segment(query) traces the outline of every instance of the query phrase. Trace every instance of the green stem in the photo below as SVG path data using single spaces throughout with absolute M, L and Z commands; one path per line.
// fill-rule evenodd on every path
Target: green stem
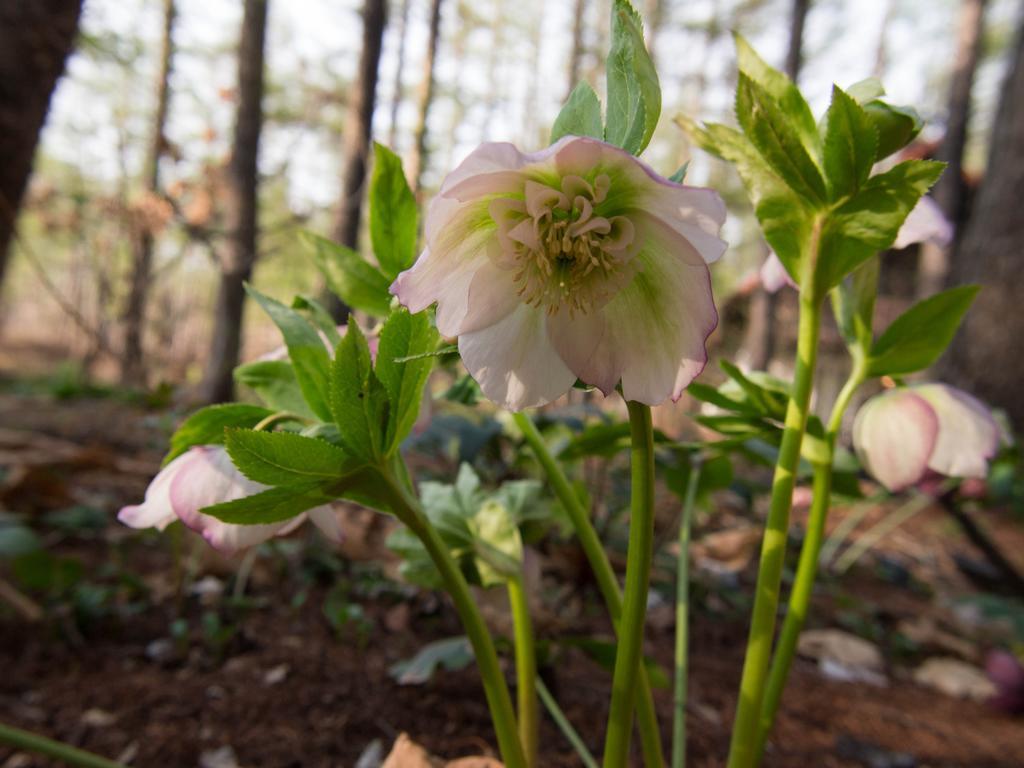
M 771 654 L 772 641 L 776 622 L 792 498 L 802 439 L 806 428 L 819 336 L 822 303 L 813 290 L 801 293 L 797 349 L 793 389 L 787 408 L 782 438 L 772 486 L 771 499 L 761 551 L 755 598 L 728 760 L 728 768 L 749 768 L 754 764 L 760 715 Z
M 539 716 L 536 686 L 537 672 L 533 629 L 522 577 L 518 575 L 507 583 L 513 626 L 517 681 L 517 709 L 520 740 L 529 768 L 536 768 L 539 748 Z
M 420 539 L 440 574 L 448 592 L 452 599 L 473 649 L 489 707 L 501 755 L 506 768 L 528 768 L 519 740 L 516 719 L 511 699 L 490 634 L 473 598 L 466 580 L 434 526 L 430 524 L 418 502 L 402 481 L 394 477 L 392 472 L 384 470 L 383 474 L 393 511 L 399 519 Z
M 311 423 L 310 419 L 288 411 L 281 411 L 269 415 L 256 424 L 253 428 L 254 431 L 261 431 L 273 425 L 278 422 L 285 421 L 296 421 L 307 424 Z
M 653 549 L 654 497 L 654 457 L 652 420 L 650 406 L 627 400 L 631 431 L 631 515 L 623 607 L 619 633 L 603 764 L 605 768 L 626 768 L 632 728 L 635 696 L 641 668 L 644 626 Z
M 127 768 L 124 764 L 115 762 L 55 740 L 5 724 L 0 723 L 0 743 L 58 760 L 65 764 L 85 768 Z
M 855 361 L 853 370 L 833 405 L 825 437 L 825 456 L 813 468 L 813 500 L 809 514 L 806 532 L 783 626 L 773 657 L 761 712 L 756 751 L 754 759 L 756 765 L 762 760 L 765 746 L 773 725 L 797 647 L 800 634 L 806 621 L 818 569 L 831 495 L 834 449 L 844 414 L 855 392 L 866 377 L 866 371 L 862 358 L 858 357 Z
M 617 635 L 622 614 L 622 595 L 613 569 L 589 515 L 571 486 L 561 467 L 551 454 L 535 424 L 525 412 L 513 413 L 513 418 L 546 474 L 554 492 L 569 516 L 577 537 L 591 568 Z M 659 727 L 647 670 L 641 666 L 636 705 L 638 726 L 645 765 L 649 768 L 662 768 L 664 764 Z
M 573 747 L 586 768 L 598 768 L 598 764 L 577 732 L 570 723 L 539 676 L 535 681 L 537 691 L 545 707 L 558 727 Z
M 689 549 L 693 512 L 701 471 L 700 458 L 695 458 L 690 472 L 681 516 L 679 536 L 679 550 L 677 567 L 676 622 L 674 681 L 675 689 L 672 752 L 672 768 L 685 768 L 686 758 L 686 711 L 688 695 L 687 677 L 688 673 L 688 641 L 689 573 Z

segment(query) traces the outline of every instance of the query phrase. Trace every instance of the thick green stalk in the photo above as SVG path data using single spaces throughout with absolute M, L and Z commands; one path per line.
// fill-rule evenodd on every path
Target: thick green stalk
M 55 759 L 67 765 L 83 768 L 127 768 L 124 764 L 115 762 L 55 740 L 5 724 L 0 723 L 0 743 Z
M 681 516 L 679 538 L 679 550 L 677 566 L 676 615 L 676 628 L 674 670 L 674 685 L 675 689 L 674 706 L 672 756 L 671 768 L 685 768 L 686 758 L 686 711 L 688 695 L 688 666 L 689 570 L 689 549 L 693 513 L 701 471 L 700 458 L 695 458 L 690 472 Z
M 755 761 L 755 765 L 762 761 L 765 746 L 773 725 L 797 647 L 799 636 L 806 621 L 818 569 L 831 495 L 834 449 L 844 414 L 856 390 L 864 380 L 866 373 L 862 357 L 857 356 L 853 370 L 833 405 L 825 438 L 825 454 L 813 469 L 813 501 L 809 513 L 806 533 L 784 623 L 773 657 L 761 713 Z
M 627 765 L 633 721 L 634 702 L 641 669 L 644 627 L 653 550 L 654 500 L 654 457 L 652 420 L 650 406 L 627 400 L 631 431 L 631 516 L 622 617 L 619 625 L 618 640 L 603 764 L 604 768 L 623 768 Z
M 513 414 L 515 421 L 545 472 L 554 492 L 569 516 L 581 546 L 589 563 L 617 634 L 622 613 L 622 595 L 613 569 L 589 515 L 571 486 L 561 467 L 551 454 L 536 426 L 526 413 L 521 412 Z M 645 765 L 649 768 L 662 768 L 664 764 L 659 726 L 646 667 L 641 666 L 636 703 L 637 722 Z
M 537 676 L 536 660 L 533 629 L 527 600 L 521 576 L 516 576 L 507 583 L 513 626 L 517 681 L 517 710 L 520 740 L 529 768 L 537 768 L 539 741 L 539 717 L 537 693 L 535 683 Z
M 819 336 L 822 303 L 813 290 L 801 292 L 797 350 L 793 389 L 787 408 L 782 438 L 772 486 L 771 501 L 763 540 L 751 623 L 729 753 L 728 768 L 750 768 L 754 763 L 761 708 L 769 665 L 779 599 L 795 476 L 800 457 L 800 449 L 807 422 Z
M 490 634 L 473 598 L 466 580 L 437 531 L 428 521 L 417 500 L 409 491 L 403 482 L 388 472 L 384 475 L 394 513 L 421 541 L 439 572 L 454 603 L 472 647 L 483 684 L 502 758 L 506 768 L 528 768 L 519 740 L 517 723 L 511 699 Z

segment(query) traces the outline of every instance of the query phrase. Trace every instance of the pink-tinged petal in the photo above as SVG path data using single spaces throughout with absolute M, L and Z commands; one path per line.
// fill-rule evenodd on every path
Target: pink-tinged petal
M 439 196 L 464 201 L 488 195 L 522 193 L 524 179 L 520 172 L 527 165 L 543 161 L 550 154 L 552 147 L 533 154 L 522 153 L 513 144 L 501 142 L 490 142 L 482 144 L 470 153 L 457 168 L 447 175 L 439 191 Z
M 565 364 L 552 345 L 547 336 L 544 311 L 522 304 L 516 310 L 495 325 L 459 336 L 459 348 L 464 364 L 489 399 L 513 411 L 548 403 L 567 392 L 577 377 Z
M 967 478 L 983 478 L 987 476 L 988 463 L 995 455 L 999 446 L 999 428 L 988 409 L 980 402 L 966 393 L 943 384 L 924 384 L 911 388 L 914 393 L 928 402 L 938 417 L 939 429 L 935 447 L 928 461 L 928 468 L 945 476 Z
M 332 505 L 328 504 L 308 510 L 306 514 L 327 539 L 333 542 L 340 542 L 343 538 L 343 532 L 339 517 Z
M 226 450 L 221 446 L 195 446 L 186 455 L 188 459 L 175 475 L 170 486 L 170 500 L 175 513 L 188 527 L 201 531 L 207 516 L 199 513 L 202 508 L 252 495 L 266 490 L 267 486 L 248 480 L 234 467 Z
M 952 242 L 954 231 L 952 223 L 947 219 L 939 205 L 929 196 L 922 196 L 908 215 L 900 229 L 893 245 L 894 250 L 905 248 L 912 244 L 928 242 L 941 247 L 946 247 Z
M 763 263 L 759 271 L 759 275 L 762 286 L 767 293 L 774 293 L 786 286 L 797 289 L 797 285 L 793 280 L 774 251 L 769 251 L 768 256 Z
M 926 400 L 906 388 L 886 392 L 867 401 L 858 412 L 854 422 L 853 439 L 856 451 L 865 469 L 888 490 L 896 492 L 916 484 L 924 477 L 939 434 L 939 420 L 933 408 Z
M 251 525 L 238 525 L 225 523 L 209 516 L 202 515 L 203 520 L 202 527 L 199 531 L 208 544 L 221 552 L 232 553 L 242 549 L 258 545 L 274 537 L 288 533 L 300 525 L 304 518 L 300 517 L 271 524 Z
M 720 196 L 712 190 L 687 186 L 669 181 L 655 172 L 646 164 L 618 148 L 594 139 L 574 137 L 555 151 L 555 163 L 559 173 L 587 175 L 595 169 L 607 170 L 611 175 L 611 194 L 633 198 L 628 207 L 656 217 L 691 243 L 696 251 L 706 263 L 712 263 L 721 257 L 728 245 L 718 237 L 726 216 L 726 208 Z
M 132 528 L 141 529 L 155 527 L 162 530 L 177 519 L 170 498 L 170 487 L 175 476 L 189 460 L 187 453 L 176 458 L 159 472 L 147 488 L 143 503 L 139 505 L 127 506 L 121 509 L 118 514 L 119 521 Z
M 558 317 L 551 321 L 552 339 L 563 358 L 583 381 L 610 391 L 609 382 L 621 380 L 625 398 L 655 406 L 670 398 L 678 399 L 686 387 L 703 369 L 707 361 L 706 340 L 717 324 L 717 315 L 712 296 L 710 274 L 706 265 L 689 242 L 655 218 L 633 217 L 643 247 L 633 259 L 640 264 L 636 276 L 602 309 L 603 325 L 593 317 L 576 320 Z M 586 340 L 600 331 L 600 340 L 591 347 Z

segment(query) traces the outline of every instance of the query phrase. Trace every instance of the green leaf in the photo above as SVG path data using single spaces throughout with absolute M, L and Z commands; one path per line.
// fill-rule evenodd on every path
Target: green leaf
M 229 403 L 204 407 L 192 414 L 182 423 L 171 437 L 169 450 L 162 462 L 164 466 L 194 446 L 223 444 L 225 438 L 225 429 L 230 428 L 251 428 L 267 417 L 273 414 L 272 410 L 255 405 L 239 403 Z
M 876 129 L 878 138 L 875 159 L 882 160 L 907 145 L 916 137 L 923 127 L 923 122 L 915 110 L 909 107 L 896 107 L 876 99 L 863 104 L 865 112 Z
M 316 418 L 304 398 L 292 365 L 288 360 L 264 360 L 240 365 L 234 369 L 234 378 L 237 383 L 248 387 L 256 393 L 266 406 L 276 411 L 288 411 L 304 417 Z M 235 426 L 253 426 L 251 425 L 231 425 Z
M 736 100 L 736 114 L 743 131 L 766 162 L 790 188 L 814 206 L 820 206 L 827 198 L 826 186 L 820 170 L 808 151 L 794 125 L 793 116 L 785 112 L 764 87 L 740 72 Z
M 760 414 L 771 418 L 782 419 L 785 413 L 787 399 L 778 397 L 778 393 L 766 389 L 747 376 L 735 365 L 725 360 L 719 360 L 720 366 L 735 384 L 739 386 L 749 402 L 757 409 Z
M 866 356 L 869 352 L 873 341 L 873 323 L 875 299 L 877 294 L 880 258 L 877 256 L 870 258 L 843 280 L 831 293 L 834 315 L 841 334 L 849 347 L 857 349 Z
M 390 310 L 391 298 L 389 291 L 390 281 L 379 269 L 369 263 L 353 250 L 309 232 L 302 232 L 302 239 L 311 250 L 314 261 L 324 277 L 329 289 L 351 307 L 379 317 L 386 316 Z
M 829 290 L 870 257 L 892 245 L 905 219 L 921 197 L 941 174 L 944 164 L 931 161 L 912 160 L 901 163 L 885 173 L 871 177 L 856 195 L 838 207 L 826 219 L 821 235 L 819 261 L 816 278 L 822 291 Z
M 385 390 L 373 372 L 369 347 L 361 330 L 356 323 L 350 323 L 345 337 L 337 349 L 330 377 L 329 399 L 331 412 L 339 429 L 341 442 L 353 457 L 368 460 L 375 460 L 381 456 L 384 421 L 388 404 Z
M 522 573 L 523 545 L 517 524 L 507 508 L 497 500 L 489 499 L 483 503 L 467 521 L 473 538 L 473 550 L 476 557 L 476 566 L 481 586 L 487 587 L 500 585 Z
M 351 474 L 359 465 L 344 450 L 322 440 L 287 432 L 272 432 L 241 429 L 228 429 L 226 436 L 226 447 L 235 466 L 247 477 L 255 482 L 273 486 L 285 486 L 318 483 L 322 485 L 339 480 Z
M 604 140 L 638 156 L 647 146 L 655 129 L 661 110 L 661 92 L 658 76 L 643 39 L 642 22 L 638 13 L 627 0 L 614 0 L 611 22 L 611 47 L 606 64 L 607 80 L 607 121 Z
M 324 492 L 318 484 L 272 488 L 250 496 L 202 508 L 200 512 L 214 517 L 226 523 L 245 525 L 268 524 L 290 519 L 305 511 L 330 502 L 334 497 Z
M 683 184 L 689 167 L 689 160 L 682 165 L 670 176 L 668 180 L 678 184 Z
M 847 88 L 846 93 L 852 98 L 856 100 L 858 104 L 863 104 L 877 99 L 885 94 L 884 88 L 880 80 L 874 77 L 870 77 L 855 83 Z
M 296 311 L 261 293 L 248 284 L 245 289 L 251 297 L 258 302 L 282 332 L 300 389 L 311 410 L 321 419 L 329 419 L 331 414 L 327 404 L 327 388 L 330 359 L 326 346 L 317 331 Z
M 824 163 L 831 199 L 836 200 L 856 193 L 867 180 L 874 164 L 877 141 L 877 132 L 867 115 L 857 102 L 838 87 L 834 85 L 831 104 L 827 114 L 827 126 L 824 147 Z
M 407 182 L 400 158 L 389 149 L 374 141 L 374 163 L 369 194 L 369 227 L 373 250 L 382 271 L 390 282 L 402 271 L 409 268 L 415 260 L 418 225 L 418 214 L 415 198 Z
M 741 35 L 734 34 L 739 71 L 760 86 L 780 108 L 799 138 L 807 153 L 813 157 L 819 153 L 821 144 L 817 126 L 809 106 L 797 87 L 785 74 L 767 65 Z
M 552 128 L 550 140 L 552 144 L 567 135 L 581 136 L 604 139 L 600 101 L 593 89 L 586 81 L 581 81 L 573 90 L 556 118 Z
M 396 663 L 388 669 L 389 675 L 400 685 L 419 685 L 430 681 L 440 666 L 451 672 L 464 669 L 474 662 L 474 656 L 469 642 L 465 635 L 431 642 L 424 646 L 411 658 Z
M 414 425 L 419 412 L 424 390 L 435 359 L 429 355 L 437 345 L 439 338 L 437 331 L 433 328 L 427 311 L 412 315 L 403 308 L 392 313 L 382 329 L 375 370 L 377 377 L 387 393 L 390 406 L 386 431 L 383 444 L 383 452 L 388 453 L 406 438 Z
M 307 312 L 313 325 L 321 331 L 332 349 L 340 343 L 341 337 L 334 319 L 322 304 L 314 298 L 304 295 L 299 295 L 293 298 L 292 309 Z
M 727 411 L 740 414 L 756 416 L 761 414 L 761 410 L 748 402 L 732 398 L 711 386 L 695 382 L 687 386 L 687 392 L 696 399 L 710 404 Z
M 872 376 L 907 374 L 927 368 L 935 362 L 951 341 L 964 315 L 971 305 L 980 287 L 973 285 L 955 287 L 926 299 L 911 307 L 894 321 L 873 346 L 869 363 L 869 371 Z

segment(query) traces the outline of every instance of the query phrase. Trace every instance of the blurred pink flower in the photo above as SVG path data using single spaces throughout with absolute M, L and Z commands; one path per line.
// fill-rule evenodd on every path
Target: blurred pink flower
M 999 428 L 986 407 L 973 397 L 948 385 L 933 383 L 889 390 L 869 400 L 861 407 L 854 422 L 853 441 L 864 468 L 890 491 L 900 491 L 925 479 L 929 471 L 945 476 L 965 478 L 982 478 L 986 476 L 988 461 L 996 455 L 1000 440 Z
M 937 203 L 930 196 L 922 196 L 908 215 L 898 233 L 891 248 L 900 249 L 905 248 L 912 244 L 928 242 L 944 247 L 953 240 L 953 226 L 944 215 Z M 764 289 L 770 293 L 774 293 L 785 286 L 797 288 L 797 284 L 789 274 L 774 251 L 770 251 L 759 270 L 760 281 Z
M 462 361 L 490 399 L 513 410 L 545 404 L 568 391 L 578 378 L 608 394 L 621 382 L 624 398 L 653 405 L 678 396 L 706 364 L 705 341 L 718 322 L 707 264 L 719 258 L 727 246 L 718 236 L 726 208 L 715 192 L 668 182 L 625 151 L 590 138 L 566 137 L 540 153 L 522 154 L 512 144 L 483 143 L 446 179 L 430 207 L 425 222 L 426 247 L 413 268 L 399 275 L 391 290 L 412 313 L 437 303 L 437 327 L 444 336 L 458 337 Z
M 290 533 L 309 517 L 329 539 L 336 541 L 341 539 L 341 531 L 336 515 L 329 505 L 320 506 L 289 520 L 271 524 L 251 525 L 229 524 L 199 512 L 201 508 L 255 494 L 268 488 L 252 481 L 238 472 L 223 446 L 195 446 L 165 466 L 149 484 L 143 504 L 123 507 L 118 514 L 119 521 L 133 528 L 157 528 L 161 530 L 178 519 L 203 536 L 211 545 L 220 550 L 233 551 L 258 544 L 275 536 Z

